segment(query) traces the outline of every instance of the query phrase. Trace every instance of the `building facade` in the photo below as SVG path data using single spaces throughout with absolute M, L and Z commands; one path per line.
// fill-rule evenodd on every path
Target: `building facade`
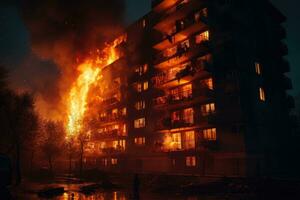
M 288 143 L 290 129 L 289 114 L 294 105 L 294 99 L 285 92 L 292 88 L 291 80 L 284 74 L 290 70 L 288 61 L 284 57 L 289 52 L 282 40 L 287 36 L 282 24 L 286 19 L 268 0 L 152 0 L 152 11 L 126 29 L 127 40 L 118 47 L 122 53 L 121 58 L 103 70 L 103 76 L 107 77 L 102 85 L 105 98 L 99 108 L 95 131 L 92 133 L 89 145 L 90 153 L 86 158 L 87 166 L 108 170 L 148 173 L 188 174 L 226 176 L 256 176 L 266 174 L 277 173 L 280 168 L 280 158 L 283 153 L 281 146 Z

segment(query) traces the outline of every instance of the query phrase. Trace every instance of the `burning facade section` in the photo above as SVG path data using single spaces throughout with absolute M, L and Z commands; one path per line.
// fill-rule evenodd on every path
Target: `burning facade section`
M 114 50 L 107 55 L 114 55 L 115 49 L 120 50 L 121 54 L 105 61 L 97 67 L 84 63 L 85 69 L 81 73 L 70 94 L 76 106 L 70 105 L 68 126 L 73 133 L 82 127 L 76 122 L 81 120 L 84 111 L 89 117 L 90 136 L 85 155 L 85 166 L 107 170 L 230 176 L 248 176 L 265 173 L 275 173 L 279 166 L 279 146 L 288 141 L 278 136 L 283 132 L 289 132 L 289 113 L 294 101 L 285 91 L 291 88 L 290 80 L 283 74 L 290 69 L 282 56 L 287 54 L 286 47 L 281 41 L 285 36 L 281 23 L 285 20 L 284 16 L 267 1 L 232 1 L 223 3 L 219 1 L 175 0 L 154 0 L 152 4 L 152 11 L 126 29 L 127 40 L 114 46 Z M 93 90 L 87 91 L 85 87 L 93 83 L 97 80 Z M 280 88 L 272 77 L 280 77 Z M 251 10 L 257 10 L 255 16 Z M 251 34 L 244 30 L 252 30 Z M 265 43 L 265 36 L 269 42 Z M 267 20 L 255 20 L 261 18 Z

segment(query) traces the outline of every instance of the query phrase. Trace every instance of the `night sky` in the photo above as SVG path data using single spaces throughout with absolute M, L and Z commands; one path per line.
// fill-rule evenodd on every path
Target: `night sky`
M 15 4 L 0 3 L 0 62 L 13 72 L 17 70 L 19 66 L 24 63 L 24 59 L 30 54 L 30 49 L 29 34 L 26 29 L 19 14 Z M 300 15 L 299 8 L 300 2 L 296 0 L 272 0 L 275 5 L 287 16 L 288 20 L 285 26 L 288 31 L 288 36 L 286 42 L 289 47 L 289 54 L 288 59 L 291 65 L 291 72 L 289 75 L 293 81 L 294 89 L 291 93 L 295 95 L 300 93 L 300 68 L 298 67 L 300 64 L 300 36 L 299 38 L 300 28 L 299 23 Z M 129 24 L 145 14 L 150 10 L 151 2 L 150 0 L 126 0 L 127 4 L 126 9 L 126 23 Z M 30 81 L 27 77 L 17 84 L 26 84 Z M 41 73 L 47 73 L 47 65 L 45 69 L 41 69 Z M 43 65 L 34 59 L 33 59 L 38 64 Z M 35 74 L 31 75 L 35 77 Z

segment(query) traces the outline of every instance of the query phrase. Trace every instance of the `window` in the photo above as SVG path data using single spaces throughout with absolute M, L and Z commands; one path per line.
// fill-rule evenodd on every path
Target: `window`
M 146 81 L 142 83 L 135 83 L 134 85 L 135 89 L 137 92 L 141 92 L 147 90 L 149 86 L 148 81 Z
M 144 28 L 146 27 L 146 19 L 143 19 L 142 22 L 143 29 Z
M 256 73 L 257 75 L 261 75 L 262 73 L 261 68 L 261 64 L 257 62 L 255 62 L 255 67 Z
M 203 32 L 199 34 L 198 34 L 195 36 L 196 44 L 199 44 L 203 42 L 204 41 L 208 41 L 209 39 L 209 31 L 204 31 L 206 32 Z
M 172 100 L 179 100 L 189 98 L 192 96 L 192 84 L 188 84 L 171 90 L 170 89 L 170 94 L 172 98 Z
M 145 65 L 141 65 L 135 68 L 135 73 L 136 73 L 140 76 L 141 76 L 147 72 L 148 70 L 148 64 L 143 64 Z
M 116 158 L 112 158 L 111 161 L 112 166 L 113 165 L 117 165 L 118 161 L 118 159 Z
M 185 148 L 187 149 L 191 149 L 195 148 L 195 132 L 193 131 L 189 131 L 185 132 Z
M 209 128 L 211 129 L 207 129 L 203 130 L 203 137 L 205 140 L 214 141 L 216 140 L 216 128 Z
M 180 121 L 180 111 L 176 111 L 172 113 L 171 117 L 172 121 Z
M 135 105 L 136 110 L 141 110 L 145 109 L 145 101 L 143 100 L 136 102 Z
M 187 156 L 186 159 L 186 166 L 189 167 L 195 167 L 196 165 L 196 157 L 194 156 Z
M 265 101 L 266 99 L 265 93 L 264 89 L 260 87 L 259 90 L 259 97 L 261 101 Z
M 190 41 L 188 40 L 184 40 L 186 41 L 181 42 L 181 47 L 185 49 L 186 51 L 190 46 Z
M 142 84 L 141 83 L 137 83 L 136 86 L 136 91 L 138 92 L 142 92 Z
M 138 137 L 134 139 L 134 143 L 137 145 L 145 145 L 145 137 Z
M 125 150 L 126 146 L 126 140 L 119 140 L 119 147 L 124 150 Z
M 145 118 L 141 118 L 134 120 L 134 128 L 141 128 L 145 127 Z
M 215 104 L 213 103 L 208 103 L 210 104 L 201 105 L 201 112 L 202 116 L 206 116 L 215 112 Z
M 118 114 L 118 109 L 116 108 L 117 109 L 113 109 L 112 112 L 113 117 L 116 117 Z
M 213 79 L 211 78 L 207 78 L 209 79 L 202 80 L 201 83 L 209 89 L 212 90 L 214 89 Z
M 104 166 L 107 166 L 108 165 L 108 161 L 105 157 L 102 161 Z
M 163 56 L 168 58 L 169 57 L 170 57 L 176 54 L 177 52 L 177 46 L 175 46 L 167 49 L 163 52 Z
M 176 133 L 172 134 L 172 144 L 173 144 L 172 146 L 174 150 L 180 150 L 182 148 L 181 137 L 181 133 Z
M 127 134 L 127 126 L 124 122 L 123 126 L 122 131 L 123 134 L 121 135 L 126 136 Z
M 184 109 L 183 112 L 183 118 L 184 122 L 191 124 L 195 123 L 194 122 L 194 112 L 193 108 L 186 108 L 188 109 Z
M 127 112 L 127 108 L 125 107 L 123 108 L 122 108 L 121 112 L 123 116 L 126 116 Z
M 144 81 L 143 88 L 144 91 L 148 89 L 149 85 L 147 80 L 145 83 Z

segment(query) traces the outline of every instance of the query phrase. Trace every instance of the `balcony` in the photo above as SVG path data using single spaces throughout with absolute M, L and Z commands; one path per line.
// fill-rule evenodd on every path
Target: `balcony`
M 183 68 L 179 68 L 175 71 L 173 67 L 172 70 L 173 71 L 161 72 L 158 74 L 152 79 L 154 87 L 158 88 L 165 87 L 171 87 L 181 85 L 191 81 L 198 78 L 204 74 L 202 73 L 210 73 L 212 70 L 212 66 L 208 60 L 199 60 L 197 61 L 187 65 Z
M 123 153 L 125 152 L 125 148 L 120 146 L 116 146 L 118 147 L 109 147 L 101 149 L 102 153 L 105 154 L 116 154 Z
M 280 39 L 285 39 L 287 35 L 286 30 L 284 27 L 280 26 L 277 28 L 276 27 L 275 35 Z
M 159 53 L 156 58 L 154 62 L 154 65 L 158 68 L 163 69 L 178 65 L 178 64 L 186 62 L 192 58 L 194 56 L 201 53 L 201 52 L 206 53 L 208 53 L 210 49 L 210 42 L 208 41 L 204 41 L 198 44 L 197 44 L 193 41 L 190 40 L 190 46 L 183 46 L 179 45 L 174 53 L 169 56 L 164 54 L 163 52 Z
M 196 124 L 190 122 L 183 119 L 177 120 L 173 120 L 169 117 L 165 117 L 157 121 L 156 126 L 156 130 L 168 130 L 182 128 L 187 128 L 192 127 Z
M 154 98 L 154 105 L 158 105 L 158 106 L 162 105 L 171 104 L 175 104 L 181 102 L 192 100 L 193 96 L 192 94 L 192 90 L 185 90 L 187 91 L 182 91 L 176 94 L 172 94 L 156 98 L 155 100 Z
M 294 100 L 293 96 L 289 95 L 288 94 L 286 99 L 288 108 L 288 109 L 292 109 L 295 108 L 295 98 Z
M 284 56 L 288 55 L 288 49 L 287 45 L 282 42 L 281 42 L 278 44 L 277 45 L 274 50 L 275 50 L 278 55 L 280 56 Z
M 112 138 L 125 137 L 126 135 L 126 134 L 122 132 L 122 131 L 118 129 L 114 129 L 114 130 L 105 131 L 100 133 L 98 132 L 97 134 L 97 132 L 93 134 L 92 139 L 95 140 L 111 139 Z
M 100 117 L 99 122 L 102 123 L 108 123 L 118 121 L 124 120 L 126 117 L 127 116 L 120 114 L 122 113 L 117 113 L 119 114 L 115 114 L 109 115 L 105 117 Z
M 162 12 L 162 11 L 167 9 L 171 7 L 176 4 L 179 0 L 152 0 L 151 4 L 152 6 L 152 10 L 156 12 Z
M 199 31 L 207 29 L 207 17 L 203 14 L 199 19 L 191 18 L 187 18 L 182 21 L 183 23 L 177 25 L 174 31 L 171 33 L 165 35 L 160 42 L 156 43 L 153 47 L 158 50 L 162 50 L 168 48 L 181 41 L 185 40 L 189 36 Z M 169 29 L 173 29 L 171 28 L 166 28 Z
M 173 6 L 162 13 L 160 15 L 158 18 L 158 22 L 154 25 L 154 29 L 158 30 L 158 31 L 166 33 L 167 31 L 171 29 L 175 21 L 185 18 L 187 15 L 195 10 L 195 8 L 199 8 L 205 2 L 203 1 L 179 1 Z
M 290 72 L 290 65 L 288 61 L 285 59 L 283 59 L 279 61 L 279 67 L 282 73 L 285 73 Z
M 101 106 L 105 107 L 109 107 L 118 105 L 120 103 L 120 99 L 116 97 L 110 97 L 112 98 L 108 98 L 104 100 L 101 102 Z
M 283 85 L 286 90 L 291 90 L 293 88 L 291 79 L 287 78 L 289 77 L 283 76 Z

